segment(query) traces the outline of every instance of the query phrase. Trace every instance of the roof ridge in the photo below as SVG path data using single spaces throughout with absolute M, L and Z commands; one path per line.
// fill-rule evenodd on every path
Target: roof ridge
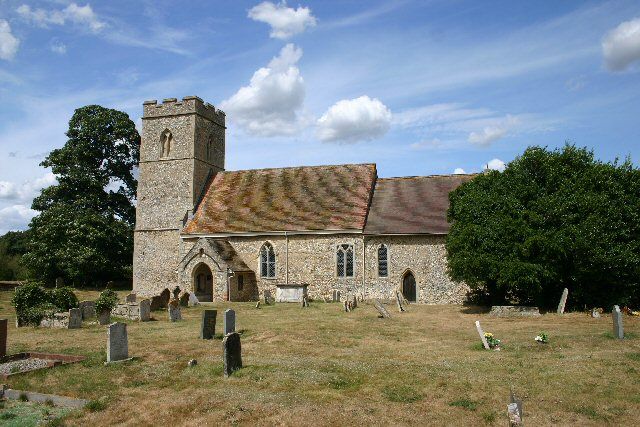
M 372 166 L 376 167 L 376 163 L 348 163 L 346 164 L 337 164 L 321 165 L 299 166 L 286 166 L 282 167 L 260 168 L 248 169 L 230 170 L 226 170 L 218 173 L 229 173 L 251 171 L 263 171 L 274 170 L 291 169 L 314 168 L 340 167 L 353 166 Z
M 378 179 L 383 180 L 407 179 L 426 178 L 450 177 L 469 176 L 473 176 L 482 174 L 480 173 L 466 173 L 464 174 L 441 174 L 423 175 L 411 176 L 389 177 L 381 177 Z

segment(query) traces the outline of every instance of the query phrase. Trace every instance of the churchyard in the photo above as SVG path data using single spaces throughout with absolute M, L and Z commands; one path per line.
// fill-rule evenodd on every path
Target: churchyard
M 625 340 L 615 339 L 611 314 L 607 313 L 596 319 L 585 313 L 545 314 L 538 317 L 501 318 L 467 307 L 411 304 L 400 314 L 394 300 L 385 305 L 391 318 L 380 318 L 372 302 L 358 302 L 358 308 L 346 313 L 342 304 L 311 301 L 308 307 L 286 302 L 256 307 L 256 303 L 211 303 L 181 309 L 182 320 L 171 322 L 166 309 L 150 313 L 154 320 L 143 322 L 126 320 L 130 361 L 106 364 L 107 327 L 83 322 L 80 329 L 15 328 L 15 314 L 10 303 L 12 292 L 0 292 L 0 318 L 9 318 L 8 354 L 30 351 L 86 356 L 82 362 L 12 376 L 4 381 L 12 389 L 61 395 L 91 401 L 86 409 L 65 411 L 64 421 L 70 425 L 155 425 L 169 422 L 173 425 L 201 425 L 207 422 L 273 425 L 351 425 L 355 424 L 390 425 L 506 425 L 510 387 L 523 402 L 524 425 L 597 425 L 608 424 L 633 425 L 640 409 L 640 318 L 624 315 Z M 241 335 L 243 368 L 224 378 L 222 358 L 223 311 L 229 307 L 236 311 L 235 328 Z M 200 340 L 200 324 L 204 308 L 218 310 L 214 340 Z M 485 350 L 476 330 L 475 321 L 480 320 L 483 330 L 501 341 L 501 351 Z M 96 299 L 98 292 L 76 291 L 80 300 Z M 542 345 L 533 339 L 541 332 L 546 332 L 549 342 Z M 127 292 L 119 292 L 123 301 Z

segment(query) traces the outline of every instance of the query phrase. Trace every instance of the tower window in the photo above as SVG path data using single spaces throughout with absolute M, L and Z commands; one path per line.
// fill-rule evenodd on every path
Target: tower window
M 378 273 L 379 277 L 388 277 L 388 249 L 386 245 L 382 244 L 378 249 Z
M 353 245 L 346 244 L 342 244 L 337 247 L 336 259 L 337 265 L 337 277 L 353 277 L 354 273 Z
M 213 137 L 211 136 L 209 136 L 206 147 L 206 160 L 210 162 L 213 154 Z
M 275 253 L 272 245 L 267 241 L 262 247 L 260 253 L 260 273 L 261 277 L 266 278 L 274 278 L 276 271 L 276 264 Z
M 171 151 L 173 143 L 173 137 L 171 131 L 167 129 L 162 132 L 160 139 L 161 149 L 161 157 L 163 158 L 168 157 Z

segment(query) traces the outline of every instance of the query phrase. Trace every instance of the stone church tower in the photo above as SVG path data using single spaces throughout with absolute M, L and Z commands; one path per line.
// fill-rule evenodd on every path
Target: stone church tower
M 148 101 L 143 104 L 142 130 L 137 197 L 136 222 L 134 237 L 133 288 L 141 294 L 153 295 L 167 288 L 171 289 L 179 285 L 176 270 L 182 253 L 180 232 L 202 197 L 207 183 L 214 174 L 225 169 L 225 113 L 195 96 L 188 96 L 179 101 L 174 98 L 166 99 L 160 104 L 155 101 Z

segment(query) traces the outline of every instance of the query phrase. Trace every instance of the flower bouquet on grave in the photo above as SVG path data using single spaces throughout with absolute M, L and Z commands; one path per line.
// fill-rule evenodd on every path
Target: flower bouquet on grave
M 547 333 L 541 332 L 535 337 L 535 341 L 541 344 L 547 344 L 548 342 L 548 335 L 546 334 Z
M 489 332 L 484 332 L 484 336 L 488 344 L 491 349 L 499 350 L 501 342 L 500 340 L 495 338 L 493 334 Z

